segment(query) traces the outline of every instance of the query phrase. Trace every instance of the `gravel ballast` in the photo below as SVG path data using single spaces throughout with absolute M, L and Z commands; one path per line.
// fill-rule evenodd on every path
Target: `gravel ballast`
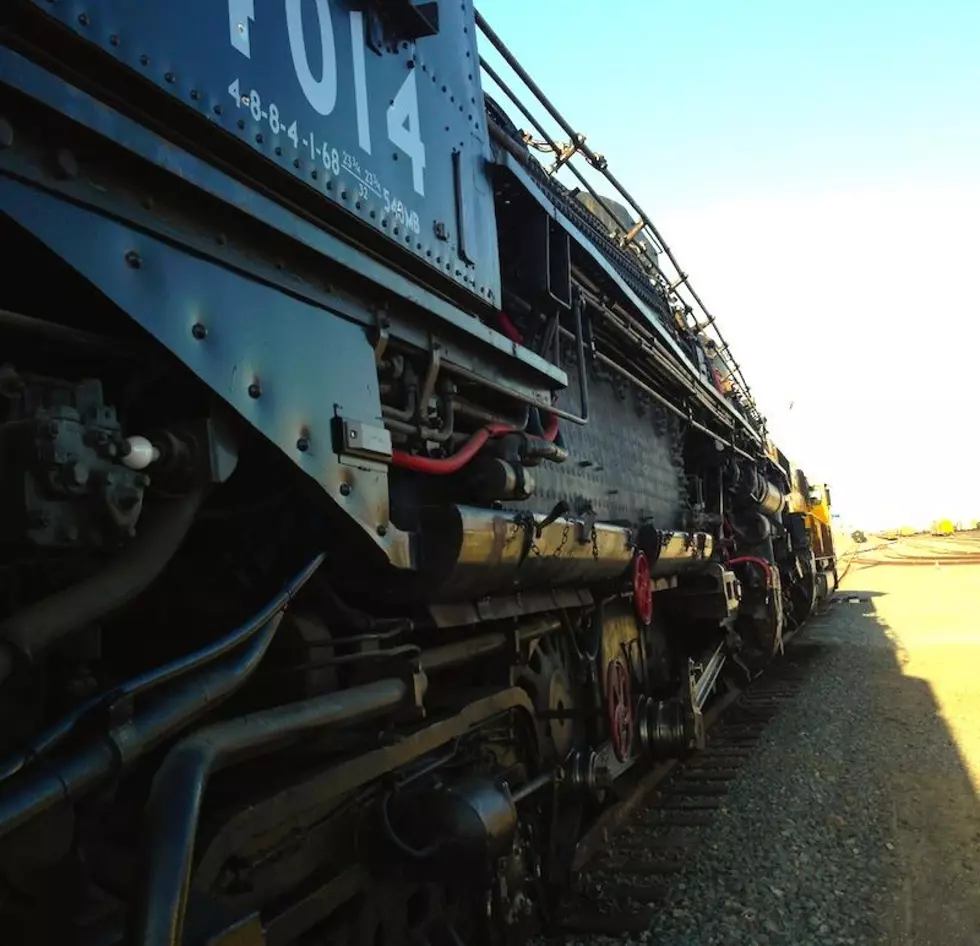
M 930 622 L 928 605 L 914 606 L 944 594 L 946 641 L 955 625 L 957 650 L 929 663 L 947 676 L 964 663 L 980 667 L 980 632 L 972 631 L 980 569 L 969 567 L 954 574 L 894 568 L 866 571 L 847 580 L 858 601 L 843 600 L 818 619 L 791 646 L 816 650 L 801 692 L 781 707 L 708 827 L 699 828 L 697 851 L 689 866 L 671 880 L 668 901 L 658 910 L 649 932 L 631 937 L 664 946 L 815 944 L 935 944 L 980 945 L 980 819 L 975 792 L 957 745 L 933 695 L 943 684 L 910 676 L 905 669 L 916 650 L 935 656 L 935 621 Z M 977 698 L 951 701 L 980 728 L 980 687 L 973 686 Z M 610 938 L 578 935 L 572 942 L 598 943 Z

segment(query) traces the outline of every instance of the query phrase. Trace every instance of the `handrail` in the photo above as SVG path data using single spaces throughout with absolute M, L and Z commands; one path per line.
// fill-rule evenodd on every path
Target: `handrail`
M 671 280 L 659 265 L 653 274 L 670 303 L 682 306 L 685 315 L 693 316 L 694 323 L 689 330 L 713 336 L 717 356 L 723 359 L 736 389 L 761 426 L 764 438 L 766 434 L 766 421 L 759 411 L 742 371 L 716 321 L 692 285 L 689 276 L 681 267 L 672 249 L 638 202 L 608 168 L 607 160 L 588 146 L 584 135 L 576 131 L 535 82 L 479 12 L 475 11 L 475 24 L 532 95 L 568 137 L 569 142 L 566 146 L 554 140 L 542 123 L 489 63 L 481 55 L 480 63 L 483 70 L 541 136 L 542 142 L 525 141 L 538 151 L 555 154 L 555 161 L 550 167 L 544 166 L 545 171 L 550 177 L 566 167 L 601 206 L 606 204 L 573 162 L 579 155 L 610 184 L 617 194 L 637 215 L 639 222 L 628 231 L 620 230 L 614 234 L 624 246 L 634 242 L 644 230 L 649 231 L 648 238 L 669 261 L 676 275 Z M 685 287 L 701 316 L 696 313 L 690 302 L 678 291 Z

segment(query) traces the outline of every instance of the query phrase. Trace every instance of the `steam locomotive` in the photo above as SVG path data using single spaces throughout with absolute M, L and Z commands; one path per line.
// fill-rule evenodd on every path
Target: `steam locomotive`
M 518 942 L 555 907 L 578 842 L 632 772 L 700 745 L 704 708 L 730 677 L 758 674 L 836 582 L 828 499 L 773 446 L 736 361 L 652 222 L 538 88 L 467 0 L 236 0 L 134 4 L 111 0 L 10 0 L 0 13 L 0 334 L 0 498 L 4 511 L 0 635 L 0 933 L 4 943 L 248 944 Z M 477 33 L 527 88 L 528 107 L 477 49 Z M 482 92 L 489 74 L 502 102 Z

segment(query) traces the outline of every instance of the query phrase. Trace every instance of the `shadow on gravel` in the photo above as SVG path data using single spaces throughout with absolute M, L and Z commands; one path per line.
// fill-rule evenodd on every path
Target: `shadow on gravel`
M 866 788 L 886 807 L 880 826 L 886 835 L 879 865 L 869 864 L 868 883 L 875 883 L 876 874 L 892 889 L 882 903 L 883 943 L 922 946 L 980 946 L 980 801 L 969 774 L 970 768 L 944 715 L 932 682 L 914 675 L 923 668 L 947 696 L 951 688 L 958 718 L 980 729 L 980 683 L 966 682 L 964 661 L 980 672 L 980 631 L 945 647 L 932 641 L 914 609 L 906 626 L 903 590 L 898 587 L 892 594 L 902 597 L 901 627 L 893 629 L 876 610 L 875 600 L 891 593 L 874 590 L 846 590 L 838 602 L 801 637 L 817 641 L 832 640 L 864 665 L 869 695 L 866 737 L 857 739 L 851 749 L 865 748 L 872 766 L 866 770 L 873 783 Z M 846 813 L 829 817 L 842 832 L 847 830 Z

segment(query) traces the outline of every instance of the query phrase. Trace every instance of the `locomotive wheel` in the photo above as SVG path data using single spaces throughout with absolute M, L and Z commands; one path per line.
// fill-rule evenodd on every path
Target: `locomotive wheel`
M 537 711 L 543 713 L 570 713 L 575 707 L 575 703 L 567 657 L 557 638 L 550 636 L 537 639 L 532 644 L 528 659 L 518 672 L 515 683 L 526 690 Z M 543 760 L 554 764 L 564 759 L 572 748 L 575 734 L 571 716 L 546 719 L 538 721 L 539 739 Z
M 632 706 L 629 672 L 621 659 L 617 658 L 610 662 L 607 669 L 606 686 L 608 718 L 611 742 L 617 759 L 624 763 L 629 757 L 633 741 L 634 717 Z
M 644 626 L 649 625 L 652 619 L 653 611 L 653 589 L 648 558 L 643 551 L 638 551 L 634 559 L 633 568 L 633 585 L 634 601 L 638 622 Z

